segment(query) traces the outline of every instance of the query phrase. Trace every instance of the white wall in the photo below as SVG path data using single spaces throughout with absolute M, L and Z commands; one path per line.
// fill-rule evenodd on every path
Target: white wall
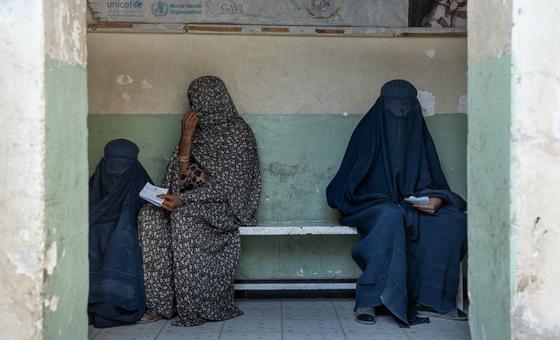
M 88 62 L 89 108 L 90 114 L 181 113 L 186 109 L 185 92 L 190 81 L 201 75 L 212 74 L 222 77 L 228 86 L 240 111 L 244 113 L 285 113 L 362 114 L 372 106 L 383 83 L 391 79 L 402 78 L 410 80 L 419 90 L 428 92 L 435 98 L 435 112 L 446 113 L 465 112 L 465 107 L 459 108 L 461 97 L 467 95 L 466 64 L 466 39 L 462 37 L 434 38 L 378 38 L 320 37 L 174 34 L 88 33 Z
M 44 121 L 45 102 L 43 93 L 45 52 L 45 34 L 43 22 L 43 0 L 28 0 L 23 7 L 20 2 L 2 2 L 0 13 L 0 87 L 0 267 L 0 339 L 37 339 L 41 337 L 42 319 L 42 299 L 44 235 L 43 231 L 44 211 Z
M 560 299 L 560 210 L 558 206 L 560 199 L 560 61 L 560 27 L 557 20 L 560 15 L 560 3 L 556 0 L 545 0 L 537 2 L 513 0 L 512 55 L 513 66 L 512 85 L 513 108 L 512 121 L 512 177 L 515 183 L 512 198 L 513 242 L 516 246 L 514 272 L 516 283 L 513 305 L 513 336 L 517 339 L 560 339 L 560 310 L 558 306 Z

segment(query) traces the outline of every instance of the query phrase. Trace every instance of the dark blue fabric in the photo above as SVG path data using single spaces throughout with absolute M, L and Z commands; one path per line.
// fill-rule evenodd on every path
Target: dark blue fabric
M 95 327 L 102 328 L 134 323 L 141 318 L 145 310 L 145 297 L 142 262 L 137 231 L 137 215 L 143 202 L 138 195 L 146 182 L 152 181 L 134 154 L 135 143 L 125 140 L 114 140 L 105 147 L 105 157 L 101 160 L 89 182 L 89 250 L 90 282 L 88 302 L 88 311 L 90 320 Z
M 414 307 L 417 302 L 443 312 L 447 312 L 455 308 L 455 296 L 458 288 L 459 264 L 466 251 L 466 218 L 463 212 L 466 207 L 465 201 L 450 190 L 440 164 L 433 141 L 424 121 L 414 86 L 403 80 L 394 80 L 384 85 L 381 91 L 382 95 L 359 123 L 351 138 L 339 170 L 327 188 L 327 200 L 330 206 L 339 210 L 342 215 L 341 224 L 357 227 L 359 240 L 352 250 L 352 256 L 364 274 L 357 280 L 356 297 L 356 307 L 373 307 L 384 305 L 405 325 L 427 321 L 416 316 Z M 442 198 L 444 203 L 435 215 L 422 214 L 405 202 L 404 198 L 411 195 Z

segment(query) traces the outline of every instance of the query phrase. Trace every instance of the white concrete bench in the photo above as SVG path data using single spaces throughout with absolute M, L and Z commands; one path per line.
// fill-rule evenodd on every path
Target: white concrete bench
M 288 235 L 292 236 L 319 235 L 357 235 L 356 229 L 352 227 L 339 225 L 335 223 L 323 221 L 282 221 L 280 222 L 270 222 L 253 226 L 249 226 L 239 227 L 240 235 L 245 236 L 284 236 Z M 288 290 L 350 290 L 355 289 L 355 283 L 345 282 L 346 283 L 330 282 L 305 282 L 299 283 L 292 282 L 288 283 L 235 283 L 235 290 L 283 291 Z
M 351 227 L 338 225 L 334 223 L 319 221 L 289 221 L 287 222 L 271 222 L 254 226 L 247 226 L 239 228 L 241 235 L 251 235 L 255 236 L 264 235 L 274 235 L 278 236 L 283 235 L 350 235 L 357 234 L 355 228 Z

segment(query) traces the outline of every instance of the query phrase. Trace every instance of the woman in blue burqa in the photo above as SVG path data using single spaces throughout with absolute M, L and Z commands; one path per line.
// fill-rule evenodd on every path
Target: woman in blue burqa
M 356 227 L 359 235 L 359 240 L 352 250 L 352 256 L 363 272 L 357 281 L 355 312 L 357 322 L 375 324 L 375 307 L 384 306 L 394 315 L 402 327 L 429 321 L 424 317 L 417 316 L 416 305 L 443 314 L 456 311 L 456 297 L 459 283 L 460 261 L 466 253 L 466 203 L 458 194 L 451 192 L 441 167 L 433 141 L 423 118 L 415 87 L 405 80 L 393 80 L 383 85 L 380 97 L 360 122 L 353 133 L 338 172 L 327 188 L 327 199 L 330 206 L 339 210 L 342 216 L 340 220 L 341 224 Z M 412 195 L 419 197 L 429 197 L 429 204 L 419 205 L 406 203 L 405 199 Z
M 137 215 L 143 203 L 138 194 L 145 184 L 152 181 L 137 158 L 139 150 L 135 143 L 125 139 L 116 139 L 105 145 L 104 154 L 89 182 L 89 248 L 90 280 L 88 303 L 88 312 L 91 322 L 95 327 L 102 328 L 134 323 L 140 319 L 145 310 L 145 293 L 144 289 L 142 260 L 137 231 Z

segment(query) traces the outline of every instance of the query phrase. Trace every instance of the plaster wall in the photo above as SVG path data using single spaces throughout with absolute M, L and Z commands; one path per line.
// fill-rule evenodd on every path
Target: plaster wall
M 90 71 L 88 81 L 90 114 L 176 114 L 186 111 L 185 94 L 189 82 L 201 75 L 212 74 L 222 77 L 226 83 L 240 112 L 266 114 L 363 114 L 372 106 L 383 83 L 394 78 L 408 79 L 419 89 L 428 114 L 466 112 L 466 39 L 461 37 L 435 38 L 373 38 L 229 35 L 88 33 L 88 67 Z
M 557 178 L 560 171 L 560 52 L 560 27 L 557 22 L 560 11 L 560 2 L 553 0 L 544 0 L 537 3 L 523 0 L 513 0 L 512 57 L 512 181 L 512 225 L 515 265 L 514 269 L 515 285 L 512 310 L 513 316 L 513 339 L 560 339 L 560 312 L 558 308 L 560 280 L 560 267 L 557 262 L 560 257 L 560 212 L 556 202 L 560 201 L 560 183 Z
M 468 34 L 469 58 L 469 64 L 478 64 L 486 60 L 496 58 L 508 53 L 511 48 L 511 35 L 513 7 L 512 0 L 490 0 L 486 1 L 475 1 L 469 2 L 468 10 L 469 26 Z
M 44 173 L 45 151 L 44 110 L 45 106 L 44 91 L 44 31 L 43 2 L 39 0 L 28 0 L 23 7 L 21 2 L 3 1 L 0 10 L 0 45 L 2 49 L 0 56 L 0 160 L 0 265 L 0 339 L 40 339 L 42 330 L 42 293 L 44 258 L 44 186 L 45 182 Z

